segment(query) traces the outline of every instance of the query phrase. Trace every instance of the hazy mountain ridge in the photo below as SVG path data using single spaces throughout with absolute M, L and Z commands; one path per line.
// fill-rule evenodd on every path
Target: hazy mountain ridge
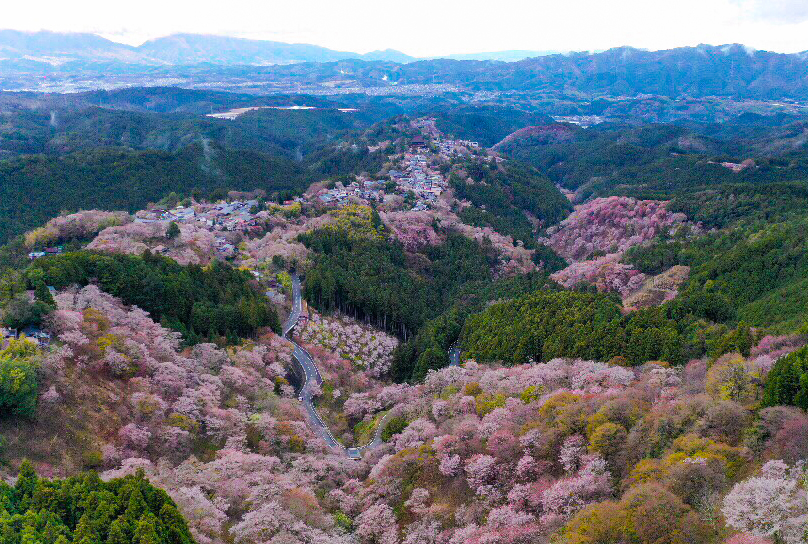
M 453 54 L 440 56 L 430 57 L 432 59 L 444 58 L 454 60 L 488 60 L 510 62 L 520 61 L 525 59 L 563 53 L 561 51 L 527 50 L 504 50 L 500 51 L 485 52 L 462 54 Z
M 789 54 L 757 50 L 738 44 L 716 46 L 704 45 L 652 51 L 623 46 L 600 52 L 573 52 L 553 55 L 527 51 L 454 55 L 444 58 L 418 59 L 391 49 L 364 54 L 336 51 L 319 46 L 204 35 L 178 34 L 153 40 L 136 47 L 124 45 L 90 34 L 27 33 L 15 31 L 0 31 L 0 72 L 9 77 L 11 88 L 31 88 L 13 81 L 15 75 L 50 74 L 61 77 L 74 74 L 135 76 L 135 84 L 153 85 L 160 77 L 167 82 L 177 78 L 191 78 L 199 84 L 215 79 L 224 90 L 231 78 L 270 82 L 284 88 L 295 88 L 299 85 L 331 87 L 347 83 L 361 87 L 446 84 L 474 91 L 578 92 L 593 95 L 624 96 L 649 95 L 684 97 L 730 96 L 746 99 L 808 99 L 808 52 Z M 517 56 L 536 54 L 532 57 L 516 61 Z
M 442 58 L 458 60 L 493 60 L 511 62 L 559 52 L 553 51 L 514 50 L 433 56 L 420 59 L 393 49 L 376 50 L 363 54 L 333 50 L 328 48 L 310 44 L 294 44 L 265 40 L 257 40 L 215 35 L 179 33 L 150 40 L 139 46 L 132 46 L 116 42 L 95 34 L 86 33 L 28 32 L 13 30 L 0 30 L 0 58 L 47 60 L 61 64 L 67 61 L 80 59 L 89 60 L 111 59 L 129 63 L 142 64 L 188 65 L 204 63 L 231 65 L 266 65 L 302 62 L 330 62 L 347 59 L 358 59 L 370 61 L 389 61 L 401 63 Z
M 411 62 L 414 58 L 395 50 L 374 51 L 364 55 L 358 53 L 338 51 L 310 44 L 292 44 L 274 41 L 254 40 L 223 36 L 196 34 L 175 34 L 151 40 L 137 47 L 115 42 L 97 35 L 88 33 L 24 32 L 13 30 L 0 30 L 0 60 L 37 61 L 58 65 L 79 60 L 93 62 L 113 60 L 126 63 L 148 65 L 186 65 L 205 64 L 228 65 L 259 65 L 286 64 L 302 62 L 330 62 L 347 59 L 385 60 L 399 62 Z

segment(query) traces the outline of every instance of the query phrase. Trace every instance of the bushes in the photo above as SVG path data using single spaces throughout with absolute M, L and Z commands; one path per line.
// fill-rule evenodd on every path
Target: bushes
M 38 385 L 33 364 L 25 360 L 11 359 L 0 357 L 0 413 L 31 417 L 35 414 Z
M 711 529 L 699 519 L 697 514 L 672 493 L 663 487 L 655 484 L 646 484 L 630 490 L 619 502 L 607 501 L 589 506 L 577 514 L 566 526 L 563 531 L 564 542 L 572 544 L 592 544 L 604 542 L 624 542 L 629 544 L 653 542 L 657 544 L 695 544 L 710 541 Z
M 24 542 L 90 542 L 168 544 L 190 544 L 194 542 L 186 523 L 179 513 L 175 504 L 163 490 L 153 487 L 141 474 L 104 482 L 93 472 L 82 474 L 63 480 L 41 480 L 27 462 L 22 465 L 15 487 L 0 482 L 0 534 L 4 543 L 17 544 Z
M 391 440 L 393 436 L 400 434 L 408 425 L 408 420 L 404 417 L 392 417 L 382 432 L 381 437 L 384 442 L 387 442 Z
M 31 325 L 37 326 L 41 323 L 43 318 L 52 310 L 52 307 L 40 300 L 31 301 L 27 294 L 19 294 L 9 301 L 6 305 L 2 314 L 2 324 L 12 329 L 22 329 Z
M 24 339 L 12 341 L 8 347 L 0 352 L 0 417 L 7 415 L 29 417 L 33 417 L 35 413 L 38 390 L 38 382 L 36 374 L 36 359 L 37 351 L 34 345 Z
M 797 406 L 804 409 L 808 409 L 808 347 L 805 347 L 784 357 L 777 361 L 767 377 L 764 391 L 763 402 L 766 406 L 787 405 Z

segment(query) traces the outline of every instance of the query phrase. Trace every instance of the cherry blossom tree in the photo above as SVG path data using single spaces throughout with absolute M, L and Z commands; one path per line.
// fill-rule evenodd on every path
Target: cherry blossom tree
M 805 492 L 801 487 L 802 467 L 790 467 L 781 460 L 767 462 L 761 469 L 759 475 L 747 479 L 735 485 L 724 499 L 722 511 L 729 525 L 737 530 L 744 531 L 756 536 L 780 538 L 787 543 L 801 543 L 805 525 L 808 520 L 808 505 Z

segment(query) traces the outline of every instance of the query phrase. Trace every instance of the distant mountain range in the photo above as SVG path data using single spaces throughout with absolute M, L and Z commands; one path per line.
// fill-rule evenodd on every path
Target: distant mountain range
M 181 80 L 231 91 L 231 82 L 266 82 L 285 90 L 345 87 L 349 89 L 433 84 L 444 84 L 468 90 L 584 93 L 589 95 L 626 96 L 649 95 L 682 98 L 717 96 L 739 98 L 808 100 L 808 52 L 787 54 L 756 50 L 737 44 L 717 46 L 703 45 L 654 51 L 623 47 L 597 52 L 508 51 L 419 59 L 391 49 L 363 54 L 337 51 L 318 46 L 205 35 L 178 34 L 152 40 L 136 47 L 122 44 L 91 34 L 29 33 L 7 30 L 0 32 L 0 82 L 5 89 L 42 88 L 37 81 L 44 81 L 59 92 L 70 86 L 73 74 L 84 77 L 78 89 L 109 87 L 117 76 L 127 86 L 166 84 Z
M 706 45 L 651 51 L 628 47 L 620 47 L 597 53 L 583 52 L 545 55 L 514 62 L 476 61 L 440 59 L 403 64 L 366 62 L 347 60 L 332 64 L 271 67 L 264 75 L 275 81 L 302 81 L 312 84 L 336 81 L 348 77 L 365 87 L 391 85 L 434 84 L 447 84 L 474 91 L 507 91 L 581 93 L 592 96 L 660 96 L 676 98 L 729 97 L 735 98 L 808 100 L 808 52 L 787 54 L 756 50 L 736 44 L 718 46 Z
M 297 44 L 209 35 L 187 34 L 177 34 L 151 40 L 137 47 L 118 43 L 93 34 L 79 33 L 59 33 L 43 31 L 33 33 L 10 30 L 0 30 L 0 60 L 15 61 L 23 66 L 38 62 L 54 66 L 58 66 L 78 61 L 89 62 L 118 62 L 130 64 L 167 66 L 210 64 L 219 65 L 269 65 L 305 62 L 329 62 L 347 59 L 382 60 L 400 62 L 408 62 L 415 59 L 395 50 L 377 51 L 364 55 L 355 53 L 335 51 L 324 47 L 306 44 Z
M 465 54 L 455 54 L 433 57 L 429 59 L 471 60 L 488 60 L 510 62 L 514 62 L 526 59 L 531 58 L 563 53 L 562 51 L 515 50 L 507 50 L 503 51 Z
M 119 63 L 150 66 L 185 66 L 207 64 L 226 66 L 260 66 L 309 62 L 330 62 L 349 59 L 406 63 L 419 59 L 393 49 L 389 49 L 362 54 L 338 51 L 310 44 L 294 44 L 272 41 L 244 39 L 224 36 L 192 34 L 176 34 L 151 40 L 139 46 L 131 46 L 115 42 L 97 35 L 84 33 L 26 32 L 11 30 L 0 30 L 0 59 L 6 67 L 30 68 L 40 64 L 51 66 L 63 66 L 72 63 Z M 495 60 L 512 61 L 545 54 L 538 51 L 505 51 L 489 53 L 454 55 L 444 57 L 466 60 Z

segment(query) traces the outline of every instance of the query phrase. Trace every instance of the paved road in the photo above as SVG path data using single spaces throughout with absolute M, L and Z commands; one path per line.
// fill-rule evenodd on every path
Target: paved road
M 319 415 L 314 405 L 314 399 L 310 391 L 310 384 L 322 385 L 323 381 L 321 375 L 311 354 L 291 339 L 290 333 L 299 320 L 302 310 L 302 298 L 300 280 L 297 274 L 292 274 L 293 299 L 290 314 L 283 326 L 283 336 L 290 340 L 294 346 L 293 356 L 303 370 L 305 378 L 298 397 L 307 413 L 311 424 L 316 433 L 326 442 L 330 448 L 341 451 L 348 457 L 352 459 L 360 459 L 363 452 L 377 447 L 382 443 L 381 436 L 388 414 L 380 421 L 373 439 L 370 443 L 364 446 L 355 448 L 345 448 L 333 435 L 328 427 Z
M 363 446 L 354 448 L 349 448 L 347 451 L 350 456 L 357 456 L 361 457 L 362 452 L 371 450 L 379 446 L 383 443 L 382 438 L 382 433 L 392 413 L 392 409 L 384 415 L 377 426 L 373 439 L 367 444 Z
M 284 337 L 287 337 L 292 328 L 295 326 L 302 312 L 302 301 L 301 286 L 299 276 L 296 274 L 292 274 L 293 290 L 293 300 L 291 312 L 283 326 L 283 333 Z
M 460 366 L 460 359 L 461 353 L 460 349 L 456 347 L 452 347 L 449 351 L 450 362 L 450 366 Z

